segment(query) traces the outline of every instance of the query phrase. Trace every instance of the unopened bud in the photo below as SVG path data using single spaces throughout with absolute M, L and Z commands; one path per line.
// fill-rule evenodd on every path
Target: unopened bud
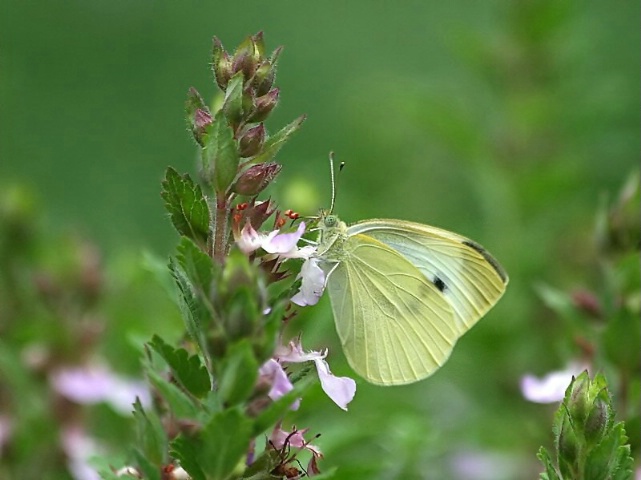
M 213 120 L 209 112 L 199 109 L 198 108 L 194 114 L 192 125 L 192 133 L 196 141 L 202 146 L 204 146 L 204 135 L 207 131 L 207 127 L 213 123 Z
M 232 62 L 230 56 L 225 50 L 220 40 L 214 36 L 213 38 L 212 69 L 217 83 L 221 90 L 226 90 L 227 85 L 232 75 Z
M 265 137 L 265 129 L 263 123 L 247 130 L 241 137 L 239 143 L 239 150 L 241 157 L 246 158 L 256 155 L 262 147 Z
M 249 116 L 248 122 L 259 122 L 265 120 L 269 114 L 277 105 L 279 97 L 279 88 L 274 88 L 264 95 L 256 99 L 253 113 Z
M 282 167 L 280 164 L 274 163 L 263 163 L 252 166 L 242 173 L 232 189 L 236 193 L 251 196 L 256 195 L 266 188 L 269 184 L 278 174 Z
M 262 96 L 269 92 L 273 85 L 275 78 L 276 67 L 265 60 L 258 68 L 255 73 L 252 83 L 256 91 L 257 96 Z
M 587 441 L 595 446 L 599 444 L 603 438 L 608 426 L 610 418 L 610 409 L 608 403 L 601 398 L 596 398 L 589 413 L 585 423 L 584 432 Z

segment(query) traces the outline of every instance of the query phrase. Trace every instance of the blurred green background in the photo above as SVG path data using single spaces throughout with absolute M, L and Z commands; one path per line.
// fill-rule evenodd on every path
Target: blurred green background
M 612 197 L 639 160 L 639 6 L 637 2 L 559 2 L 555 0 L 418 2 L 344 1 L 304 2 L 40 1 L 4 0 L 0 22 L 0 189 L 19 183 L 35 192 L 46 232 L 77 231 L 104 250 L 112 297 L 103 354 L 120 368 L 130 369 L 135 355 L 130 336 L 145 340 L 155 331 L 178 332 L 178 313 L 169 301 L 159 300 L 152 313 L 145 311 L 145 298 L 163 299 L 167 293 L 145 275 L 140 252 L 145 250 L 162 259 L 170 254 L 176 239 L 159 198 L 160 180 L 168 164 L 183 172 L 195 172 L 195 146 L 184 124 L 183 105 L 190 85 L 209 98 L 216 93 L 208 65 L 213 34 L 232 50 L 245 36 L 264 30 L 268 48 L 285 45 L 277 78 L 282 100 L 271 120 L 272 132 L 304 112 L 309 120 L 278 157 L 285 167 L 270 193 L 285 207 L 311 214 L 329 203 L 328 151 L 348 165 L 341 176 L 336 211 L 348 222 L 371 217 L 403 218 L 453 230 L 479 241 L 501 261 L 512 279 L 505 298 L 484 320 L 460 341 L 451 360 L 431 379 L 408 387 L 378 388 L 361 383 L 348 414 L 339 410 L 318 392 L 305 401 L 294 423 L 320 433 L 326 466 L 339 465 L 338 478 L 535 478 L 537 446 L 550 443 L 551 407 L 528 403 L 519 395 L 519 379 L 526 371 L 539 374 L 562 367 L 576 355 L 553 314 L 544 308 L 533 287 L 543 281 L 560 288 L 589 287 L 594 280 L 594 248 L 591 235 L 595 213 L 606 194 Z M 329 361 L 336 373 L 347 375 L 326 300 L 302 314 L 292 331 L 304 330 L 306 348 L 331 347 Z

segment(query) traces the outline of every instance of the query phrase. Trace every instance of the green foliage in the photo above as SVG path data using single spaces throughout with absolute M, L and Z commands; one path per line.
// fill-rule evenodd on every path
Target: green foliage
M 139 399 L 134 403 L 134 416 L 136 421 L 138 436 L 138 452 L 152 464 L 157 466 L 161 466 L 165 460 L 166 454 L 167 439 L 159 418 L 154 411 L 145 411 Z
M 206 246 L 209 231 L 210 215 L 208 205 L 200 187 L 186 174 L 182 176 L 172 168 L 168 166 L 165 178 L 162 184 L 163 188 L 161 195 L 165 202 L 165 206 L 170 215 L 173 224 L 180 234 L 185 236 L 202 246 Z
M 202 398 L 211 388 L 209 374 L 198 355 L 191 355 L 183 348 L 175 348 L 167 344 L 159 336 L 155 335 L 149 344 L 156 352 L 160 354 L 170 367 L 174 378 L 191 394 L 198 398 Z
M 623 422 L 614 423 L 614 413 L 611 396 L 608 391 L 605 377 L 598 373 L 592 381 L 585 370 L 581 375 L 574 379 L 566 391 L 565 397 L 555 416 L 554 424 L 555 444 L 557 464 L 554 466 L 551 456 L 544 448 L 540 449 L 538 456 L 545 466 L 545 471 L 540 477 L 546 480 L 578 480 L 631 479 L 633 461 L 630 455 L 630 449 Z
M 171 446 L 173 455 L 181 460 L 182 466 L 196 479 L 224 480 L 229 478 L 246 454 L 251 435 L 251 421 L 237 408 L 232 408 L 215 414 L 203 428 L 199 435 L 194 437 L 181 436 L 172 442 Z
M 306 115 L 302 115 L 270 137 L 265 141 L 265 145 L 261 153 L 252 158 L 252 163 L 265 163 L 271 161 L 280 150 L 282 147 L 291 137 L 295 133 L 299 130 L 306 118 Z
M 219 110 L 214 117 L 212 124 L 208 128 L 205 137 L 205 144 L 202 153 L 202 166 L 205 180 L 214 187 L 216 192 L 225 192 L 235 178 L 240 158 L 234 138 L 234 133 L 223 111 Z

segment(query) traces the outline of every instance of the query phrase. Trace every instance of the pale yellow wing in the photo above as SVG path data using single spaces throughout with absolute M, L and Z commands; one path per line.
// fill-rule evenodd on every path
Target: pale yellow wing
M 363 235 L 372 237 L 398 252 L 423 273 L 426 278 L 442 292 L 456 314 L 456 323 L 453 327 L 462 335 L 496 304 L 505 291 L 508 281 L 507 274 L 497 261 L 478 243 L 457 234 L 438 228 L 406 221 L 386 219 L 375 219 L 359 222 L 347 228 L 347 234 L 356 236 Z
M 329 277 L 327 287 L 330 297 L 337 329 L 346 356 L 352 368 L 369 382 L 382 385 L 393 385 L 411 383 L 424 378 L 435 372 L 448 358 L 459 334 L 454 327 L 454 314 L 449 303 L 434 285 L 402 255 L 380 242 L 366 235 L 354 235 L 347 238 L 341 249 L 341 259 Z

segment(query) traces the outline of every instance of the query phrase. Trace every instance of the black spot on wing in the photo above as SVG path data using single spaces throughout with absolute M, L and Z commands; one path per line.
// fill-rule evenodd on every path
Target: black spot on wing
M 432 281 L 432 282 L 435 286 L 440 292 L 444 292 L 447 288 L 447 286 L 443 280 L 437 276 L 435 276 Z
M 491 256 L 487 250 L 477 243 L 470 240 L 465 240 L 461 243 L 471 248 L 483 256 L 484 259 L 490 264 L 501 279 L 505 284 L 507 281 L 507 275 L 505 271 L 497 261 Z

